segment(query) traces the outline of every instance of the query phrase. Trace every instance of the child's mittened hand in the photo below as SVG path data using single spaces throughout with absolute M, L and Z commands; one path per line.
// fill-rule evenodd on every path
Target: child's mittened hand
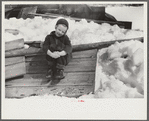
M 57 52 L 53 52 L 53 54 L 52 52 L 50 56 L 53 58 L 55 58 L 55 59 L 60 57 L 60 56 Z
M 57 51 L 53 52 L 52 53 L 49 49 L 47 52 L 47 56 L 48 55 L 53 58 L 55 58 L 55 59 L 60 57 L 60 56 Z
M 66 52 L 64 51 L 62 51 L 60 52 L 59 53 L 60 56 L 65 56 L 66 54 Z

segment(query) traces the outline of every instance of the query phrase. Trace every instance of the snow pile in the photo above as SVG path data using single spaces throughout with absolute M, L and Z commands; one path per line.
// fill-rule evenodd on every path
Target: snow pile
M 5 41 L 6 42 L 15 40 L 23 38 L 21 34 L 15 35 L 14 35 L 11 33 L 5 32 L 5 34 L 3 38 Z
M 107 23 L 98 24 L 93 22 L 94 21 L 88 22 L 84 19 L 83 19 L 79 22 L 77 22 L 68 18 L 67 19 L 69 23 L 69 29 L 67 33 L 67 34 L 71 41 L 72 45 L 76 45 L 90 43 L 100 42 L 105 41 L 109 41 L 121 39 L 127 39 L 139 37 L 143 37 L 143 33 L 142 31 L 132 30 L 128 30 L 118 27 L 120 26 L 114 25 L 113 26 Z M 6 42 L 7 41 L 13 40 L 10 38 L 15 38 L 11 36 L 18 36 L 25 39 L 23 40 L 26 41 L 44 41 L 47 34 L 48 35 L 51 31 L 55 30 L 55 25 L 58 19 L 60 19 L 61 18 L 53 19 L 44 19 L 41 17 L 34 17 L 36 18 L 32 19 L 29 18 L 25 20 L 23 19 L 10 18 L 9 20 L 7 19 L 4 20 L 4 29 L 15 29 L 19 30 L 19 35 L 7 35 L 7 38 L 4 38 Z
M 98 63 L 96 71 L 97 76 L 98 74 L 98 79 L 95 80 L 95 83 L 99 86 L 95 93 L 95 97 L 104 98 L 116 98 L 114 97 L 121 98 L 128 98 L 143 97 L 144 91 L 144 81 L 143 76 L 144 60 L 143 49 L 144 45 L 140 41 L 134 40 L 132 40 L 128 42 L 127 41 L 119 43 L 117 42 L 109 47 L 105 49 L 99 50 L 98 55 Z

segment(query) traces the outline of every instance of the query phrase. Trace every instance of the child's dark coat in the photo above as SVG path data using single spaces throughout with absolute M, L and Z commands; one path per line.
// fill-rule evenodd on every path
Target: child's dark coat
M 47 58 L 48 62 L 54 63 L 56 62 L 57 64 L 64 65 L 64 66 L 67 65 L 72 57 L 72 46 L 69 39 L 67 35 L 63 35 L 62 37 L 58 37 L 55 35 L 55 31 L 52 32 L 48 35 L 47 35 L 43 44 L 43 51 L 47 54 L 47 51 L 50 50 L 52 52 L 56 51 L 60 51 L 64 50 L 67 54 L 64 56 L 59 57 L 61 58 L 55 59 L 50 57 L 49 55 L 46 55 L 46 60 Z

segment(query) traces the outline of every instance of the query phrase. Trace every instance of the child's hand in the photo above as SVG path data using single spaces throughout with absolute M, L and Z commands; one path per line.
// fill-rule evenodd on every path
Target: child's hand
M 60 56 L 58 52 L 53 52 L 52 54 L 51 52 L 51 57 L 56 59 L 57 58 L 61 57 Z
M 55 58 L 55 59 L 60 57 L 61 56 L 57 53 L 59 52 L 52 52 L 49 50 L 48 49 L 47 53 L 50 57 Z
M 62 51 L 60 52 L 59 53 L 60 56 L 65 56 L 66 54 L 66 52 L 64 51 Z

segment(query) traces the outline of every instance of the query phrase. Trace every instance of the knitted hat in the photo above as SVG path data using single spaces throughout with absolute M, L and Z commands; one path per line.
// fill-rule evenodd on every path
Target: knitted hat
M 69 27 L 69 25 L 67 20 L 63 19 L 59 19 L 56 24 L 56 25 L 61 24 L 63 24 L 67 26 L 68 29 Z

